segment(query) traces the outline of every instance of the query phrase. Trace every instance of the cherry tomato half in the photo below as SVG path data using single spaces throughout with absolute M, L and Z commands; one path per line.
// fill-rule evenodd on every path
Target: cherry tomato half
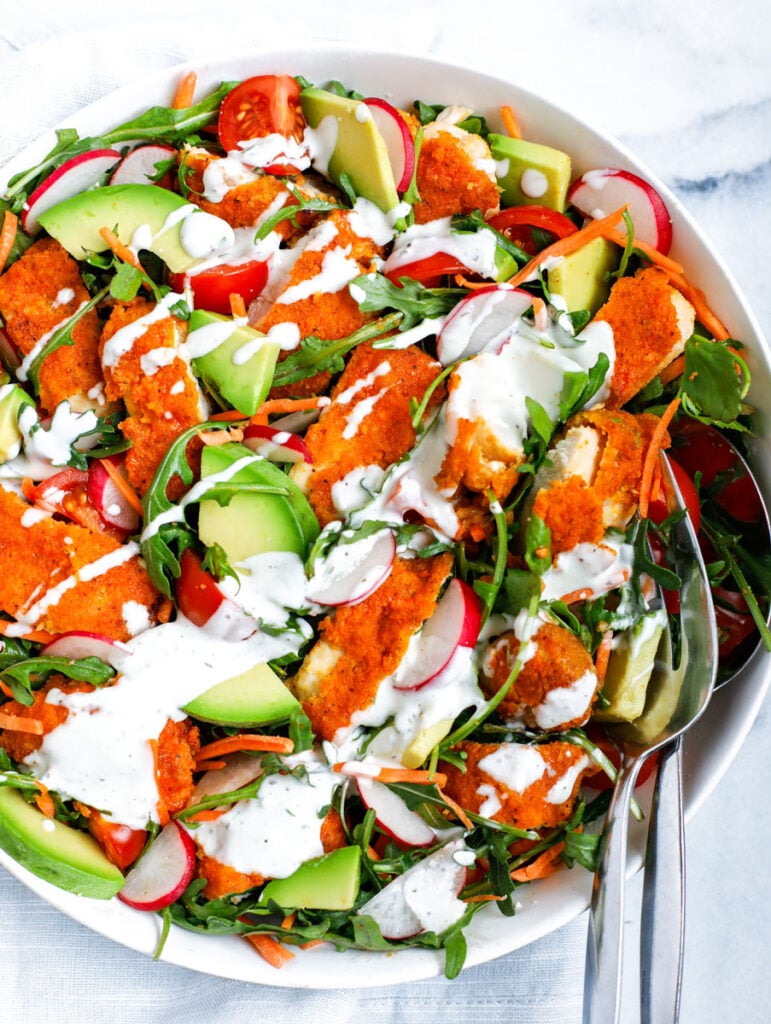
M 200 558 L 190 549 L 186 549 L 182 554 L 180 561 L 180 575 L 176 583 L 175 595 L 178 606 L 184 616 L 199 627 L 206 624 L 225 599 L 213 576 L 204 570 Z
M 711 489 L 719 475 L 726 480 L 713 499 L 731 516 L 741 522 L 753 523 L 762 521 L 763 515 L 761 500 L 750 476 L 745 473 L 742 461 L 728 441 L 715 428 L 697 421 L 683 421 L 673 432 L 673 448 L 680 463 L 692 476 L 701 471 L 701 485 L 704 490 Z
M 444 276 L 457 273 L 469 273 L 468 268 L 455 257 L 443 252 L 439 252 L 429 256 L 403 265 L 393 269 L 385 271 L 385 275 L 395 286 L 400 286 L 399 278 L 406 277 L 415 280 L 425 287 L 431 288 L 440 286 Z
M 251 261 L 246 263 L 231 265 L 220 265 L 189 276 L 182 273 L 169 274 L 169 285 L 176 291 L 182 291 L 187 281 L 192 292 L 195 307 L 228 316 L 231 312 L 230 299 L 231 294 L 241 295 L 246 306 L 261 293 L 266 283 L 268 275 L 267 261 Z
M 686 470 L 674 459 L 670 457 L 669 461 L 672 471 L 688 512 L 694 532 L 698 534 L 701 524 L 701 515 L 699 497 L 693 480 Z M 659 525 L 669 514 L 665 500 L 662 496 L 649 503 L 649 518 Z
M 124 871 L 134 863 L 144 848 L 147 838 L 146 830 L 137 830 L 121 824 L 114 823 L 106 819 L 96 810 L 89 809 L 88 818 L 88 825 L 89 831 L 93 837 L 99 844 L 110 861 L 120 869 Z
M 548 207 L 533 205 L 512 207 L 502 210 L 488 219 L 490 226 L 503 234 L 526 252 L 534 256 L 539 247 L 533 238 L 532 229 L 536 228 L 550 233 L 559 238 L 564 238 L 576 232 L 578 228 L 568 217 Z
M 221 105 L 218 123 L 218 135 L 220 143 L 226 152 L 238 149 L 239 142 L 265 137 L 275 133 L 287 138 L 301 139 L 305 124 L 300 104 L 300 86 L 294 78 L 288 75 L 262 75 L 250 78 L 240 83 L 226 96 Z M 273 165 L 264 169 L 273 174 L 296 174 L 298 169 L 290 165 Z
M 106 523 L 89 497 L 88 490 L 89 475 L 87 471 L 69 467 L 60 471 L 36 485 L 25 487 L 24 494 L 28 501 L 55 514 L 63 516 L 95 533 L 104 533 L 117 539 L 124 539 L 127 533 Z

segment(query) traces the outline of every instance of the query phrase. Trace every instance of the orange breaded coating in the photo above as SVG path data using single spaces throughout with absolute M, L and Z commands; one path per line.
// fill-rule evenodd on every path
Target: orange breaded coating
M 53 689 L 61 690 L 65 694 L 93 691 L 94 687 L 86 682 L 74 682 L 59 674 L 52 674 L 41 687 L 34 692 L 32 705 L 26 706 L 14 700 L 0 705 L 0 711 L 5 714 L 38 721 L 42 724 L 43 731 L 42 735 L 24 733 L 13 730 L 0 730 L 0 749 L 4 749 L 13 760 L 20 762 L 41 746 L 44 736 L 51 732 L 68 717 L 69 712 L 66 706 L 47 702 L 47 695 Z
M 459 419 L 453 440 L 449 447 L 436 481 L 440 490 L 453 493 L 462 488 L 481 494 L 491 489 L 499 501 L 505 499 L 518 479 L 518 469 L 524 459 L 523 452 L 513 452 L 504 445 L 496 434 L 484 420 Z M 456 387 L 459 378 L 453 374 L 450 378 L 449 386 L 450 392 Z
M 196 768 L 196 754 L 200 748 L 199 729 L 186 719 L 178 722 L 168 720 L 157 740 L 157 775 L 159 795 L 165 807 L 172 814 L 187 806 L 193 794 L 194 787 L 193 774 Z
M 622 410 L 608 410 L 599 408 L 577 414 L 568 422 L 561 438 L 553 445 L 548 461 L 536 476 L 533 489 L 532 511 L 545 521 L 551 532 L 552 551 L 554 555 L 571 549 L 580 542 L 599 543 L 609 528 L 624 528 L 636 510 L 643 462 L 656 418 L 648 414 L 633 415 Z
M 316 733 L 325 739 L 332 740 L 338 729 L 349 727 L 354 713 L 369 706 L 375 698 L 380 683 L 397 668 L 405 653 L 410 639 L 433 612 L 442 586 L 451 569 L 452 557 L 448 553 L 428 558 L 395 559 L 390 576 L 375 592 L 359 604 L 340 608 L 320 623 L 321 638 L 312 649 L 292 684 Z
M 581 748 L 569 742 L 555 741 L 538 745 L 461 743 L 458 748 L 466 753 L 466 773 L 451 764 L 442 762 L 439 769 L 448 776 L 443 791 L 467 810 L 522 829 L 552 828 L 569 819 L 572 813 L 582 778 L 597 769 Z M 509 780 L 508 786 L 495 776 Z
M 77 263 L 55 239 L 44 239 L 33 244 L 0 278 L 0 313 L 5 323 L 5 329 L 11 341 L 24 355 L 28 355 L 43 338 L 71 318 L 90 297 L 81 279 Z M 46 412 L 52 412 L 60 402 L 69 399 L 73 408 L 78 411 L 98 406 L 96 399 L 87 397 L 104 382 L 98 356 L 100 325 L 96 310 L 91 310 L 82 317 L 71 333 L 75 344 L 61 347 L 45 359 L 39 373 L 41 407 Z
M 426 127 L 418 161 L 417 183 L 420 199 L 413 207 L 416 223 L 423 223 L 457 214 L 467 214 L 479 209 L 483 214 L 499 210 L 499 191 L 489 148 L 482 138 L 451 125 L 434 123 Z
M 634 277 L 622 277 L 613 285 L 608 302 L 596 313 L 595 320 L 607 322 L 613 330 L 616 355 L 609 395 L 605 403 L 610 409 L 622 406 L 659 374 L 670 362 L 682 353 L 685 343 L 693 332 L 695 317 L 693 307 L 668 282 L 664 273 L 656 268 L 650 268 L 638 272 Z
M 308 497 L 322 526 L 340 517 L 332 501 L 332 487 L 354 469 L 375 464 L 384 469 L 401 458 L 416 443 L 416 434 L 411 424 L 410 402 L 415 398 L 418 402 L 442 368 L 437 362 L 415 347 L 386 351 L 373 349 L 370 345 L 361 345 L 354 350 L 332 393 L 332 403 L 325 408 L 319 421 L 308 429 L 305 440 L 312 458 L 307 485 Z M 370 412 L 351 430 L 352 418 L 359 402 L 375 401 Z M 441 393 L 438 387 L 432 397 L 431 408 L 440 400 Z
M 28 627 L 57 634 L 75 630 L 98 633 L 121 641 L 131 637 L 123 616 L 123 605 L 129 602 L 146 607 L 150 623 L 156 621 L 164 603 L 162 597 L 151 583 L 136 546 L 126 547 L 105 534 L 92 532 L 78 525 L 47 517 L 30 521 L 23 518 L 32 507 L 16 494 L 0 489 L 0 609 L 16 619 L 23 615 Z M 94 579 L 82 579 L 79 573 L 105 558 L 102 573 L 96 565 Z M 72 577 L 72 585 L 63 583 Z M 125 552 L 128 560 L 120 560 Z
M 567 629 L 552 623 L 542 623 L 534 637 L 535 654 L 526 661 L 498 709 L 503 718 L 520 720 L 531 729 L 562 730 L 582 725 L 588 718 L 597 689 L 597 681 L 591 657 L 579 639 Z M 508 679 L 520 648 L 520 643 L 513 631 L 508 631 L 491 643 L 484 656 L 480 681 L 483 689 L 490 694 L 496 693 Z M 581 694 L 573 686 L 581 680 Z M 554 703 L 553 709 L 549 707 L 549 695 Z M 570 690 L 571 694 L 557 693 Z M 579 712 L 571 716 L 570 711 Z
M 107 397 L 111 400 L 123 400 L 129 415 L 120 424 L 122 432 L 133 444 L 126 454 L 126 472 L 133 487 L 142 495 L 147 491 L 159 463 L 174 440 L 186 429 L 202 421 L 204 414 L 200 392 L 187 363 L 176 350 L 184 324 L 170 315 L 150 322 L 115 364 L 110 354 L 110 343 L 122 329 L 131 330 L 131 325 L 153 313 L 154 305 L 144 299 L 137 299 L 127 305 L 117 304 L 104 328 L 100 350 L 104 365 Z M 170 358 L 166 349 L 175 354 Z

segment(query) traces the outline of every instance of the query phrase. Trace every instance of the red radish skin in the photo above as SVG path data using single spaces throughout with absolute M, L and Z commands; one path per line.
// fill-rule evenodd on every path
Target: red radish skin
M 62 657 L 72 660 L 77 660 L 88 657 L 97 657 L 118 670 L 125 659 L 132 654 L 131 649 L 125 644 L 100 634 L 82 631 L 71 631 L 60 635 L 44 647 L 41 652 L 41 656 L 52 657 Z
M 458 648 L 471 648 L 475 646 L 481 627 L 481 604 L 476 594 L 469 585 L 457 578 L 452 580 L 438 604 L 434 613 L 423 626 L 418 641 L 419 648 L 409 667 L 402 672 L 397 672 L 394 689 L 402 691 L 412 691 L 420 689 L 432 682 L 446 669 Z
M 490 347 L 501 345 L 513 332 L 517 321 L 532 305 L 532 296 L 525 291 L 502 285 L 493 285 L 476 290 L 462 299 L 447 318 L 437 338 L 437 356 L 444 367 L 461 359 L 476 355 Z
M 359 776 L 356 780 L 360 796 L 365 806 L 375 811 L 377 823 L 388 835 L 401 844 L 412 847 L 426 847 L 434 843 L 436 838 L 433 830 L 418 813 L 408 808 L 401 798 L 384 784 L 372 779 Z
M 350 606 L 361 602 L 376 590 L 390 575 L 396 553 L 396 541 L 391 531 L 384 531 L 348 545 L 339 544 L 334 548 L 329 560 L 318 559 L 317 570 L 311 578 L 306 592 L 309 599 L 320 605 L 335 607 Z M 332 559 L 339 561 L 342 557 L 344 564 L 335 566 Z M 350 560 L 345 559 L 346 554 L 350 554 Z M 325 568 L 329 574 L 324 578 Z M 322 564 L 327 560 L 327 567 Z
M 310 453 L 303 439 L 295 434 L 268 426 L 259 424 L 251 424 L 244 431 L 243 443 L 253 451 L 272 461 L 281 463 L 312 462 Z
M 413 138 L 405 121 L 397 109 L 385 100 L 380 98 L 368 98 L 363 101 L 370 110 L 375 125 L 385 141 L 397 191 L 404 192 L 409 186 L 414 172 L 415 162 L 415 148 Z
M 150 848 L 133 868 L 128 873 L 123 887 L 118 894 L 120 900 L 137 910 L 157 911 L 171 904 L 180 897 L 192 879 L 196 863 L 195 844 L 189 834 L 174 820 L 163 828 Z
M 67 161 L 51 173 L 32 193 L 25 204 L 21 214 L 22 227 L 27 234 L 35 234 L 39 228 L 39 218 L 43 213 L 64 200 L 71 198 L 98 184 L 101 180 L 121 158 L 121 154 L 116 150 L 108 149 L 99 149 L 80 154 Z
M 104 522 L 108 525 L 124 531 L 128 534 L 135 532 L 139 528 L 140 519 L 138 513 L 128 502 L 114 482 L 102 463 L 106 460 L 93 459 L 89 465 L 87 489 L 88 495 Z
M 114 171 L 110 179 L 110 185 L 143 184 L 157 184 L 158 174 L 157 164 L 175 160 L 177 152 L 173 147 L 161 145 L 149 145 L 138 147 L 125 156 Z
M 571 185 L 567 198 L 572 205 L 587 217 L 599 219 L 628 203 L 636 238 L 652 246 L 664 255 L 668 254 L 672 240 L 672 227 L 669 212 L 662 198 L 650 184 L 632 172 L 620 169 L 602 168 L 586 172 Z M 621 221 L 618 229 L 623 233 L 626 229 Z

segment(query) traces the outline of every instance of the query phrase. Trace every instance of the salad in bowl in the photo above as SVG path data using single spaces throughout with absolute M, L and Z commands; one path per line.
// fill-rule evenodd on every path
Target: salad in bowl
M 554 895 L 557 916 L 576 905 L 566 875 L 583 895 L 623 743 L 643 743 L 678 695 L 650 685 L 660 641 L 677 617 L 678 580 L 668 561 L 669 514 L 661 495 L 659 452 L 698 449 L 704 427 L 750 435 L 750 360 L 678 253 L 678 224 L 659 188 L 621 162 L 593 162 L 538 121 L 537 106 L 516 91 L 480 106 L 478 84 L 401 99 L 368 88 L 366 72 L 341 82 L 311 66 L 251 68 L 208 86 L 188 72 L 167 106 L 146 105 L 122 121 L 59 130 L 54 145 L 8 177 L 2 207 L 0 305 L 3 382 L 0 386 L 0 849 L 76 907 L 111 900 L 118 914 L 153 922 L 137 945 L 159 951 L 189 935 L 291 970 L 335 950 L 357 955 L 423 951 L 456 976 L 480 932 L 512 926 L 533 889 Z M 763 572 L 738 558 L 721 577 L 724 654 L 766 635 Z M 694 520 L 726 483 L 677 472 Z

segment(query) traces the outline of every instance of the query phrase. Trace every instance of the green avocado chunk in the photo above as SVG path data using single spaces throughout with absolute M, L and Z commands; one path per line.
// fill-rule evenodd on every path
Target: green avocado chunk
M 261 898 L 261 902 L 273 900 L 286 910 L 298 909 L 347 910 L 353 906 L 359 891 L 360 873 L 360 847 L 344 847 L 304 863 L 294 872 L 284 879 L 274 879 L 265 886 Z
M 74 894 L 99 899 L 109 899 L 118 893 L 124 882 L 123 874 L 110 862 L 92 837 L 60 822 L 46 817 L 35 807 L 27 803 L 17 789 L 0 786 L 0 847 L 26 869 L 48 882 Z
M 205 446 L 202 452 L 201 471 L 203 478 L 221 473 L 241 458 L 252 456 L 252 460 L 229 479 L 229 483 L 279 488 L 285 493 L 269 493 L 245 490 L 232 496 L 225 506 L 212 499 L 205 499 L 200 502 L 198 532 L 201 540 L 206 546 L 221 545 L 231 563 L 239 563 L 253 555 L 273 551 L 292 551 L 304 559 L 319 533 L 318 521 L 303 493 L 293 481 L 274 464 L 265 459 L 256 458 L 249 448 L 237 443 L 230 443 L 220 446 Z
M 632 629 L 621 635 L 610 656 L 602 689 L 603 696 L 608 700 L 607 707 L 597 709 L 592 715 L 596 720 L 606 722 L 633 722 L 641 716 L 645 708 L 649 681 L 653 670 L 657 651 L 664 627 L 664 621 L 661 613 L 655 612 L 641 618 Z
M 561 296 L 569 312 L 588 310 L 593 316 L 608 298 L 610 287 L 608 274 L 618 268 L 621 254 L 620 247 L 602 238 L 596 238 L 573 253 L 566 256 L 548 271 L 548 284 L 550 292 Z
M 0 463 L 4 463 L 18 454 L 22 436 L 18 426 L 19 415 L 24 405 L 35 405 L 30 396 L 20 387 L 14 384 L 5 384 L 0 387 Z
M 267 664 L 261 663 L 239 675 L 215 685 L 186 705 L 182 710 L 197 719 L 215 724 L 239 727 L 256 727 L 286 719 L 294 709 L 299 707 L 299 703 L 283 683 Z
M 398 205 L 399 199 L 385 141 L 363 102 L 314 87 L 308 87 L 302 91 L 300 98 L 303 113 L 310 127 L 318 130 L 323 155 L 314 159 L 314 168 L 339 185 L 345 174 L 356 194 L 370 200 L 382 210 L 388 212 Z
M 233 318 L 202 310 L 195 310 L 190 316 L 187 342 L 193 352 L 197 341 L 205 338 L 207 332 L 211 332 L 212 340 L 223 339 L 210 351 L 191 360 L 194 372 L 218 395 L 240 412 L 252 417 L 265 399 L 270 389 L 280 346 L 249 326 L 235 323 Z
M 76 259 L 83 259 L 88 253 L 105 251 L 108 247 L 99 232 L 104 227 L 110 228 L 124 244 L 150 251 L 162 259 L 172 273 L 185 272 L 197 263 L 203 254 L 193 255 L 184 248 L 181 229 L 189 216 L 181 211 L 187 208 L 190 217 L 210 217 L 209 223 L 220 220 L 193 207 L 179 195 L 154 185 L 131 184 L 101 187 L 83 192 L 52 207 L 39 216 L 40 225 Z
M 502 206 L 536 205 L 546 206 L 561 212 L 565 210 L 567 191 L 571 178 L 571 161 L 568 154 L 548 146 L 492 133 L 488 138 L 492 157 L 498 164 L 497 181 L 502 190 L 501 201 Z

